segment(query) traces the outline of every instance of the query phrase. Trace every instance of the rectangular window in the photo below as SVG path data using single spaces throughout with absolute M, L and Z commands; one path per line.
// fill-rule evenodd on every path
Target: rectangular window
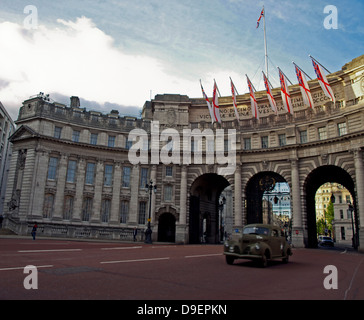
M 244 138 L 244 150 L 251 150 L 251 138 Z
M 279 146 L 285 146 L 286 144 L 286 135 L 284 134 L 280 134 L 279 136 L 278 134 Z
M 169 185 L 166 185 L 164 188 L 164 201 L 172 201 L 172 197 L 173 187 Z
M 96 133 L 91 133 L 90 142 L 90 144 L 95 145 L 97 144 L 98 134 Z
M 54 129 L 54 138 L 60 139 L 61 137 L 61 133 L 62 129 L 61 127 L 57 127 L 57 125 Z
M 300 142 L 302 143 L 306 143 L 308 141 L 307 138 L 307 130 L 302 130 L 304 131 L 300 131 Z
M 140 188 L 146 188 L 146 186 L 148 182 L 148 168 L 141 168 L 140 181 Z
M 80 135 L 80 131 L 74 130 L 72 134 L 72 141 L 75 142 L 79 142 Z
M 261 145 L 263 149 L 268 148 L 268 136 L 265 136 L 261 137 Z
M 105 223 L 109 222 L 111 209 L 111 200 L 109 199 L 104 199 L 103 201 L 102 199 L 101 216 L 101 220 L 104 224 Z
M 123 167 L 123 174 L 122 187 L 129 188 L 130 186 L 130 180 L 131 168 L 129 167 Z
M 127 150 L 130 150 L 131 146 L 132 148 L 133 142 L 134 141 L 129 141 L 127 137 L 125 147 Z
M 165 173 L 166 177 L 172 177 L 173 175 L 173 167 L 171 166 L 167 166 L 166 169 Z
M 145 224 L 146 220 L 146 202 L 142 201 L 140 202 L 139 203 L 138 221 L 138 224 Z
M 43 218 L 48 218 L 48 219 L 52 218 L 53 213 L 54 195 L 52 194 L 46 194 L 44 200 Z
M 95 184 L 94 183 L 95 164 L 96 163 L 87 163 L 86 172 L 86 178 L 85 183 L 91 185 Z
M 342 136 L 347 134 L 347 127 L 346 122 L 342 123 L 339 123 L 338 126 L 338 132 L 339 136 Z
M 121 201 L 120 210 L 120 223 L 127 223 L 129 210 L 129 202 L 127 201 Z
M 113 170 L 113 165 L 105 165 L 105 169 L 104 184 L 106 186 L 112 186 Z
M 73 215 L 73 209 L 74 197 L 72 196 L 66 196 L 65 199 L 64 206 L 63 219 L 66 220 L 71 220 L 71 219 Z
M 115 143 L 116 137 L 114 136 L 108 136 L 108 147 L 115 147 Z
M 48 180 L 55 180 L 56 178 L 57 169 L 58 163 L 58 158 L 52 157 L 51 156 L 49 160 L 48 171 Z
M 326 127 L 320 127 L 322 128 L 318 128 L 318 134 L 319 140 L 323 140 L 327 139 L 327 136 Z
M 82 221 L 90 221 L 90 219 L 92 211 L 93 199 L 89 197 L 85 197 L 83 201 L 82 214 Z
M 77 162 L 74 160 L 69 160 L 68 164 L 67 173 L 67 182 L 74 183 L 76 178 L 76 168 Z
M 346 240 L 345 229 L 344 227 L 341 227 L 341 238 L 342 240 Z

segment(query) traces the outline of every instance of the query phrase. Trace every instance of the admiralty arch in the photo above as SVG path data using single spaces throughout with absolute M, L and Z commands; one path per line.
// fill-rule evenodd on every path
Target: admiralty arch
M 364 55 L 344 65 L 341 70 L 326 76 L 335 94 L 335 103 L 325 96 L 316 78 L 308 82 L 314 101 L 314 108 L 304 105 L 298 84 L 289 87 L 294 111 L 293 115 L 284 111 L 279 87 L 272 91 L 278 107 L 278 116 L 272 112 L 265 91 L 256 92 L 260 119 L 252 118 L 249 93 L 237 96 L 239 122 L 235 117 L 231 95 L 219 98 L 222 123 L 212 123 L 205 100 L 176 94 L 161 94 L 144 104 L 141 118 L 121 116 L 115 109 L 107 114 L 82 108 L 78 97 L 71 97 L 70 105 L 59 104 L 42 94 L 26 99 L 18 112 L 17 129 L 11 138 L 13 150 L 8 179 L 4 212 L 6 227 L 21 235 L 29 235 L 32 225 L 37 222 L 39 236 L 133 240 L 133 229 L 138 231 L 137 239 L 142 241 L 150 214 L 153 241 L 184 243 L 219 243 L 221 227 L 220 209 L 222 205 L 228 208 L 232 228 L 264 220 L 263 193 L 279 182 L 285 182 L 289 187 L 292 244 L 296 247 L 313 247 L 317 246 L 315 199 L 316 190 L 325 182 L 336 182 L 348 189 L 353 199 L 353 223 L 359 243 L 359 250 L 364 251 L 364 229 L 360 229 L 360 222 L 364 220 Z M 230 132 L 236 132 L 236 168 L 225 175 L 218 163 L 146 163 L 132 164 L 127 156 L 133 143 L 128 134 L 135 128 L 150 135 L 153 123 L 158 123 L 160 132 L 167 129 L 181 133 L 187 129 L 222 131 L 226 142 Z M 203 138 L 200 146 L 203 159 L 209 147 L 207 140 Z M 151 180 L 157 187 L 150 193 L 146 186 Z M 221 204 L 221 194 L 226 191 L 226 204 Z M 169 143 L 167 138 L 159 147 Z M 146 150 L 150 153 L 150 146 L 146 145 Z

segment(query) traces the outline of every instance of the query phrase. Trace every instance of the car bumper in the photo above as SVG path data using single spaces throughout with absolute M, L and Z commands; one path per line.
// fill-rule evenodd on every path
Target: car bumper
M 224 255 L 231 256 L 235 258 L 244 259 L 257 260 L 262 259 L 263 256 L 260 254 L 240 254 L 228 252 L 224 252 Z

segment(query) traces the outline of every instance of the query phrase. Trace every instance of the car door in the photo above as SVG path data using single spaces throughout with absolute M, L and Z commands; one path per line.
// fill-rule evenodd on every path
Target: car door
M 272 256 L 281 256 L 281 238 L 277 229 L 272 229 L 271 232 L 270 242 L 271 244 Z

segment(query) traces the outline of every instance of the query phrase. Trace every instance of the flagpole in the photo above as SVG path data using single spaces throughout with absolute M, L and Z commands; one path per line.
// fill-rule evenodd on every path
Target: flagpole
M 302 71 L 302 67 L 301 69 L 294 61 L 291 62 L 301 71 L 311 80 L 313 79 L 303 70 Z
M 323 68 L 330 74 L 332 73 L 324 66 L 322 64 L 309 54 L 309 57 L 315 61 L 317 63 Z
M 278 70 L 282 73 L 289 82 L 292 86 L 293 84 L 290 80 L 278 66 L 277 65 Z
M 266 18 L 265 20 L 266 12 L 263 4 L 263 9 L 264 15 L 263 13 L 264 25 L 264 36 L 265 52 L 265 61 L 266 71 L 267 79 L 269 79 L 268 66 L 268 57 L 267 46 L 266 29 Z

